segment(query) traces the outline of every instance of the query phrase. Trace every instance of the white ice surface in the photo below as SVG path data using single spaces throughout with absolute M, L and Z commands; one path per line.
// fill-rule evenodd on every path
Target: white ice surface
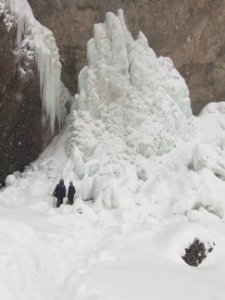
M 80 93 L 76 98 L 72 112 L 64 129 L 37 161 L 30 165 L 23 174 L 15 173 L 6 179 L 7 187 L 0 191 L 0 299 L 9 300 L 195 300 L 225 300 L 224 274 L 225 270 L 225 195 L 224 168 L 225 163 L 224 146 L 225 142 L 224 109 L 225 103 L 212 103 L 205 108 L 198 118 L 191 116 L 189 98 L 178 92 L 187 90 L 184 82 L 175 70 L 176 78 L 167 87 L 174 87 L 180 97 L 174 95 L 158 78 L 168 79 L 168 69 L 162 66 L 163 58 L 157 60 L 142 34 L 138 41 L 133 41 L 126 29 L 120 11 L 118 19 L 109 13 L 105 24 L 95 27 L 95 39 L 91 41 L 90 64 L 81 74 Z M 129 99 L 131 107 L 126 103 L 127 89 L 117 89 L 124 78 L 129 88 L 135 92 L 135 83 L 127 79 L 127 67 L 130 63 L 127 52 L 137 48 L 141 51 L 148 52 L 151 58 L 148 63 L 138 62 L 139 71 L 133 74 L 152 74 L 146 83 L 140 75 L 137 91 L 141 96 Z M 198 268 L 187 266 L 181 257 L 196 237 L 206 244 L 215 245 L 213 250 Z M 60 178 L 65 178 L 66 185 L 73 179 L 77 190 L 74 206 L 63 205 L 58 209 L 53 207 L 52 191 Z M 103 42 L 99 36 L 107 34 L 104 46 L 108 48 L 110 37 L 120 42 L 111 44 L 109 56 L 93 54 L 94 44 L 101 51 L 97 41 Z M 170 123 L 164 148 L 154 137 L 159 135 L 158 122 L 165 128 Z M 88 87 L 93 77 L 96 83 L 105 78 L 109 81 L 100 92 Z M 106 73 L 96 72 L 96 64 L 103 58 L 112 64 L 104 63 Z M 172 123 L 171 108 L 165 101 L 169 98 L 181 127 Z M 147 98 L 153 104 L 154 112 L 145 115 L 142 99 L 148 108 Z M 134 142 L 138 134 L 138 143 L 143 140 L 146 146 L 127 144 L 127 135 Z M 147 83 L 151 84 L 152 96 L 144 99 L 145 91 L 149 91 Z M 123 38 L 112 34 L 122 29 Z M 149 131 L 155 143 L 146 139 Z M 128 131 L 124 131 L 124 124 L 129 121 Z M 151 155 L 147 154 L 145 146 L 152 150 Z M 133 125 L 138 114 L 140 123 Z M 119 50 L 120 56 L 110 56 Z M 162 120 L 168 113 L 167 124 Z M 115 92 L 111 84 L 117 85 Z M 161 101 L 157 107 L 157 98 Z M 156 127 L 151 127 L 152 121 Z

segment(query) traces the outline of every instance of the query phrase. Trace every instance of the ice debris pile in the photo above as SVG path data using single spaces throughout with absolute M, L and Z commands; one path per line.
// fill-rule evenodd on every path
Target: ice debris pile
M 61 72 L 61 66 L 59 54 L 55 39 L 51 31 L 39 23 L 34 17 L 30 6 L 27 0 L 0 0 L 0 14 L 5 15 L 4 20 L 9 31 L 13 23 L 16 24 L 17 30 L 17 36 L 16 40 L 17 48 L 17 52 L 26 51 L 28 58 L 33 51 L 38 70 L 40 81 L 40 88 L 43 104 L 43 109 L 45 113 L 50 120 L 51 128 L 52 132 L 54 132 L 56 119 L 58 123 L 61 127 L 64 117 L 64 111 L 62 102 L 60 96 L 62 85 L 60 80 Z
M 140 160 L 147 159 L 153 155 L 161 155 L 168 152 L 175 147 L 182 141 L 189 141 L 193 137 L 194 131 L 193 119 L 190 106 L 189 92 L 185 82 L 174 67 L 172 62 L 169 58 L 157 57 L 153 50 L 149 47 L 146 37 L 140 31 L 138 38 L 134 40 L 126 27 L 122 10 L 118 10 L 118 16 L 107 12 L 105 22 L 94 26 L 94 37 L 88 43 L 88 66 L 84 67 L 79 76 L 79 94 L 76 95 L 71 116 L 71 124 L 65 148 L 68 156 L 74 161 L 74 170 L 80 180 L 96 175 L 107 176 L 115 181 L 126 173 L 125 168 L 129 169 L 129 177 L 132 177 L 132 168 L 136 172 L 135 168 L 140 166 Z M 144 177 L 145 170 L 139 170 L 140 177 Z M 107 179 L 106 186 L 110 186 Z

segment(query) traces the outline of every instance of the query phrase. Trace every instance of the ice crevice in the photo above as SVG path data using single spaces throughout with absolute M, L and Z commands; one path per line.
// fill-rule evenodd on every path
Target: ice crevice
M 31 8 L 27 0 L 0 0 L 0 6 L 2 13 L 8 10 L 12 16 L 11 19 L 5 18 L 6 25 L 10 28 L 10 23 L 7 24 L 7 20 L 12 21 L 12 18 L 17 28 L 17 33 L 16 44 L 18 48 L 20 48 L 25 37 L 29 42 L 29 46 L 34 52 L 34 57 L 38 71 L 40 83 L 40 89 L 42 101 L 43 113 L 49 118 L 52 134 L 55 129 L 55 122 L 58 122 L 59 128 L 62 125 L 64 117 L 64 109 L 62 97 L 62 84 L 60 80 L 61 72 L 61 66 L 59 53 L 53 33 L 47 28 L 42 25 L 35 19 Z

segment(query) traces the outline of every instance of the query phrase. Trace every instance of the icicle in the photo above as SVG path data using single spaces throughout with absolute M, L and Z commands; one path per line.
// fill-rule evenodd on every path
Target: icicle
M 54 133 L 56 119 L 61 128 L 64 116 L 64 109 L 60 99 L 60 95 L 61 83 L 60 79 L 61 75 L 61 66 L 59 54 L 54 37 L 51 31 L 39 23 L 34 17 L 30 6 L 27 0 L 5 0 L 6 4 L 7 4 L 17 26 L 17 46 L 19 48 L 25 35 L 29 36 L 31 41 L 30 45 L 33 49 L 35 53 L 35 60 L 37 65 L 40 81 L 40 87 L 44 113 L 49 117 L 52 133 Z

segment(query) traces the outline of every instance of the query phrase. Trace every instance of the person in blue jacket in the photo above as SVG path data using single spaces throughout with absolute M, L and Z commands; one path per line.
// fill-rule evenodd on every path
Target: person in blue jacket
M 63 178 L 62 180 L 61 178 L 59 182 L 56 186 L 53 195 L 57 198 L 57 202 L 56 207 L 60 207 L 61 204 L 63 204 L 63 199 L 66 195 L 66 188 L 64 182 Z

